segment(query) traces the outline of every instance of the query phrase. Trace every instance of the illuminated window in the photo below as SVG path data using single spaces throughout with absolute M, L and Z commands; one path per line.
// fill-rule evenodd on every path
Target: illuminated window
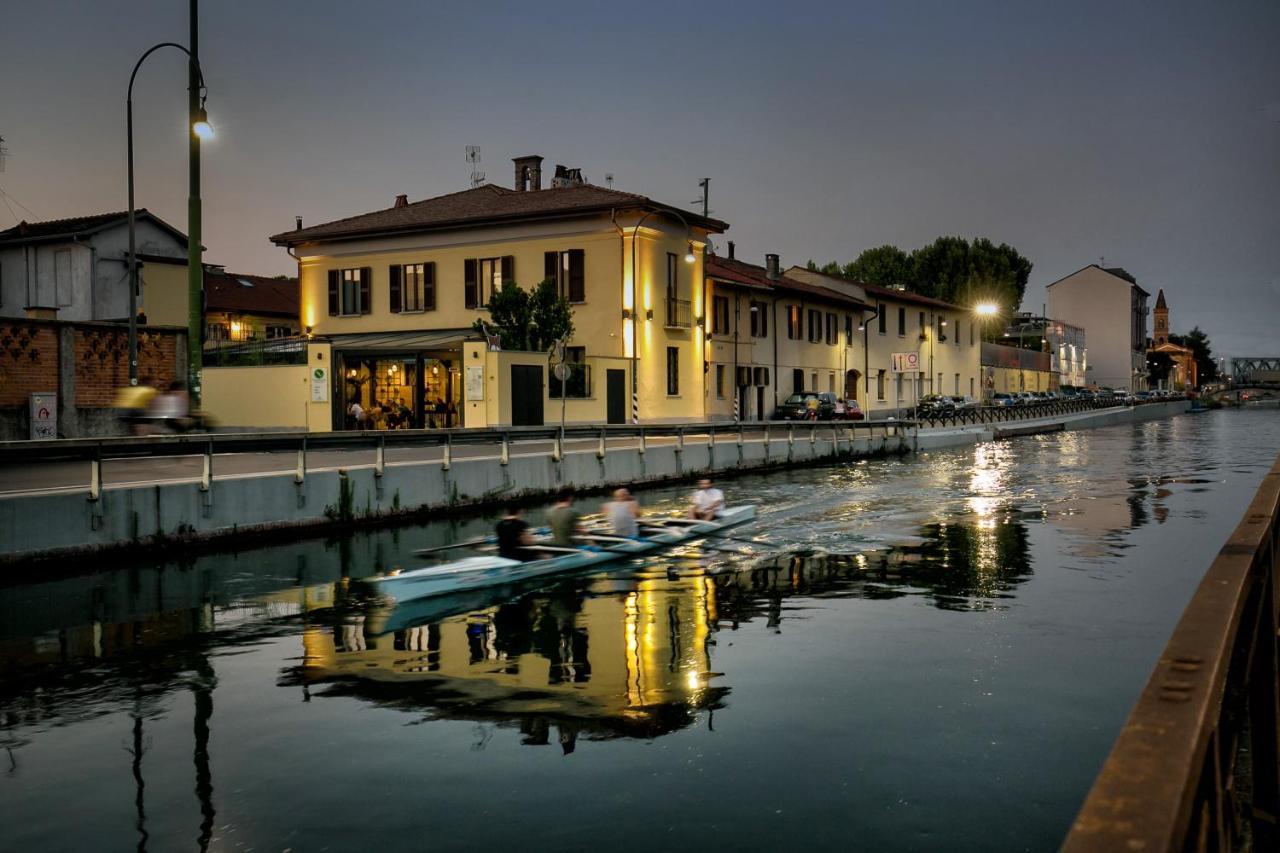
M 800 306 L 796 305 L 787 305 L 788 339 L 793 340 L 799 340 L 802 336 L 802 316 Z

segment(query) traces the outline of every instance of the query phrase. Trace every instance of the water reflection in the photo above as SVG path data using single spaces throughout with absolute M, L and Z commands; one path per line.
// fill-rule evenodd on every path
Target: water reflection
M 713 658 L 716 633 L 758 623 L 778 634 L 791 614 L 789 599 L 923 597 L 942 610 L 992 610 L 1032 573 L 1025 520 L 1007 513 L 982 515 L 923 526 L 911 544 L 853 554 L 782 554 L 754 561 L 742 571 L 710 559 L 680 561 L 668 566 L 651 563 L 592 577 L 576 578 L 547 589 L 477 591 L 455 598 L 431 599 L 391 610 L 362 597 L 359 583 L 337 582 L 332 605 L 308 613 L 301 666 L 284 671 L 281 685 L 306 685 L 309 696 L 355 697 L 431 719 L 483 720 L 519 730 L 525 744 L 551 744 L 551 729 L 567 754 L 581 738 L 654 737 L 694 724 L 702 713 L 726 707 L 733 673 L 716 673 Z

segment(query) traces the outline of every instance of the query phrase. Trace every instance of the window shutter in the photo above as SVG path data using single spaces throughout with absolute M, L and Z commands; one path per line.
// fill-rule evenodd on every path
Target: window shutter
M 372 267 L 361 267 L 360 294 L 360 314 L 371 314 L 372 303 L 371 300 L 371 291 Z
M 403 270 L 402 265 L 390 265 L 389 270 L 389 305 L 391 313 L 400 313 L 402 309 L 402 280 Z
M 548 251 L 544 253 L 544 279 L 556 282 L 559 288 L 560 284 L 558 274 L 559 252 L 553 251 Z M 562 290 L 558 291 L 563 294 Z
M 474 309 L 478 307 L 477 292 L 477 263 L 476 259 L 466 259 L 464 263 L 464 280 L 465 284 L 464 291 L 465 303 L 465 308 L 470 309 Z
M 340 286 L 340 272 L 337 270 L 328 270 L 328 312 L 329 316 L 338 316 L 340 312 L 339 294 Z
M 424 264 L 424 310 L 435 310 L 436 306 L 435 271 L 435 262 L 429 262 Z
M 501 280 L 504 287 L 509 283 L 514 283 L 514 256 L 509 255 L 501 257 Z
M 569 302 L 585 302 L 585 254 L 583 249 L 570 249 L 569 254 L 569 267 L 568 298 Z

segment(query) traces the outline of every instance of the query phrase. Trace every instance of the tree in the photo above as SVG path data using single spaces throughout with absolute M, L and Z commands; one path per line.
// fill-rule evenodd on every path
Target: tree
M 1007 244 L 995 245 L 987 238 L 976 238 L 972 244 L 960 237 L 940 237 L 933 243 L 911 252 L 912 280 L 910 289 L 918 293 L 969 307 L 984 302 L 993 302 L 1000 306 L 1004 316 L 1008 316 L 1020 306 L 1032 267 L 1032 263 Z
M 489 300 L 489 320 L 476 320 L 473 327 L 482 334 L 499 333 L 503 349 L 522 351 L 549 351 L 558 338 L 570 336 L 573 331 L 572 310 L 566 298 L 559 294 L 555 281 L 548 279 L 541 281 L 531 293 L 508 280 Z
M 886 244 L 878 247 L 865 250 L 852 262 L 845 265 L 841 273 L 856 280 L 887 287 L 900 284 L 911 286 L 914 282 L 913 268 L 910 257 L 902 250 L 895 246 Z

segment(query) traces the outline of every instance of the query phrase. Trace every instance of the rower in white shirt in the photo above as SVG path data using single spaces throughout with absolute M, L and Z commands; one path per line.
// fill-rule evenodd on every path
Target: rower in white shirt
M 724 508 L 724 496 L 721 491 L 713 487 L 710 479 L 705 478 L 698 481 L 698 488 L 693 494 L 689 514 L 691 518 L 703 520 L 711 520 L 717 518 Z

